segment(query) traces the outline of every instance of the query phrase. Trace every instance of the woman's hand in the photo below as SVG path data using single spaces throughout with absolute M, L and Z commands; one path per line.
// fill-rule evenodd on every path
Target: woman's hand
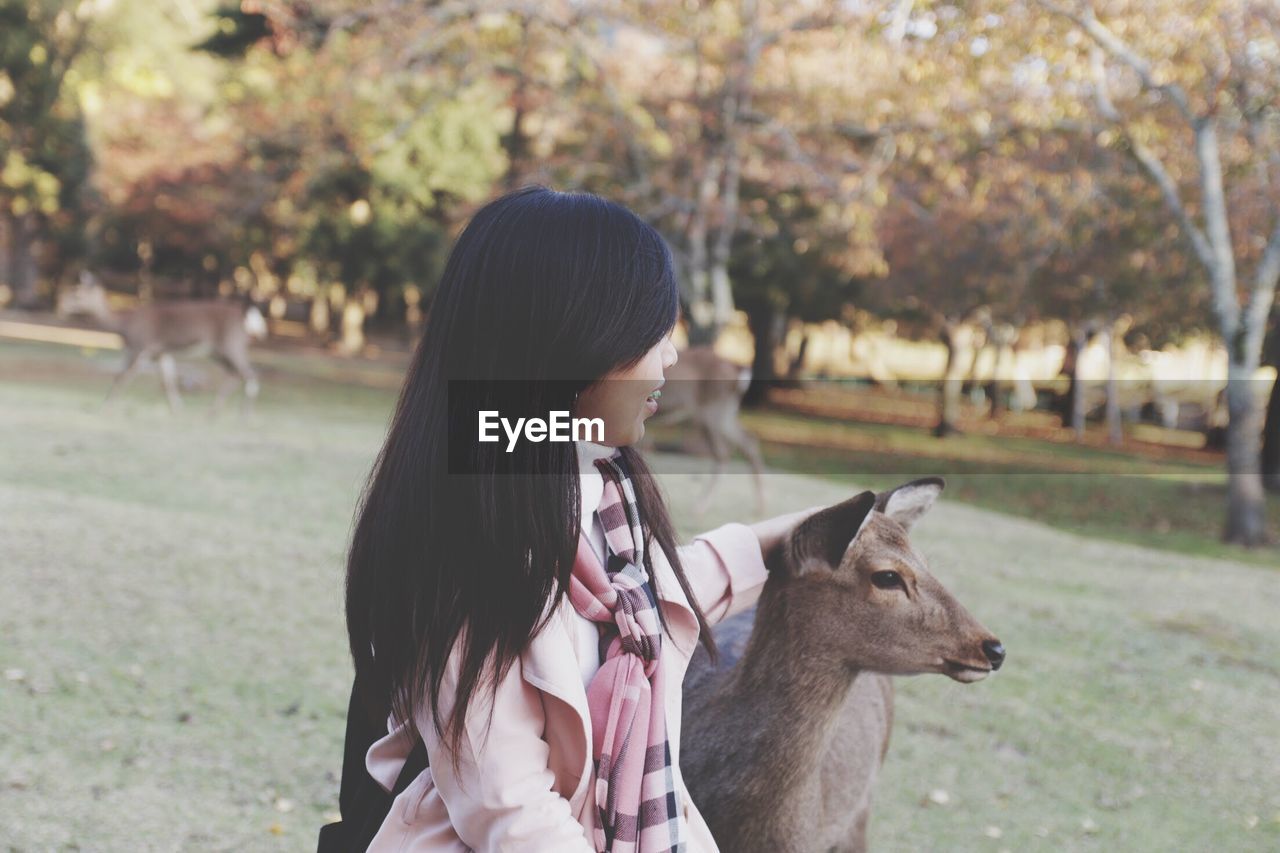
M 770 564 L 768 558 L 771 551 L 781 545 L 798 524 L 811 515 L 827 507 L 823 505 L 818 505 L 807 509 L 778 516 L 749 525 L 759 540 L 762 555 L 766 558 L 766 565 Z

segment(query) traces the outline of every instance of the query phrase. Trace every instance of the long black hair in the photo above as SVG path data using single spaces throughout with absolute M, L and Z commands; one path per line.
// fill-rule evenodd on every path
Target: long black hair
M 475 689 L 497 683 L 555 612 L 568 588 L 581 524 L 578 461 L 573 442 L 521 442 L 514 448 L 476 442 L 476 410 L 486 408 L 521 417 L 570 410 L 577 394 L 616 369 L 633 366 L 672 330 L 680 308 L 670 249 L 655 229 L 621 205 L 585 192 L 558 192 L 535 184 L 489 202 L 474 214 L 451 251 L 385 439 L 360 498 L 347 563 L 346 610 L 351 651 L 364 707 L 371 716 L 415 722 L 425 706 L 456 760 L 468 705 Z M 716 645 L 679 562 L 675 533 L 662 492 L 638 451 L 623 446 L 621 460 L 631 475 L 648 540 L 662 547 L 698 619 L 702 641 L 714 660 Z M 456 705 L 445 724 L 438 709 L 445 661 L 460 642 Z M 650 583 L 658 589 L 646 547 Z

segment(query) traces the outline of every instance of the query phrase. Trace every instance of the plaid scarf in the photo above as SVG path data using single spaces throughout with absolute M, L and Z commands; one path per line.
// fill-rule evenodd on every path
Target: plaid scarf
M 608 571 L 602 567 L 585 534 L 581 532 L 569 592 L 572 605 L 582 615 L 600 625 L 602 665 L 587 687 L 597 780 L 595 846 L 601 853 L 652 853 L 687 850 L 678 816 L 671 753 L 666 730 L 660 627 L 656 602 L 644 564 L 644 537 L 632 482 L 621 464 L 620 450 L 594 462 L 604 478 L 604 491 L 598 511 L 608 545 Z

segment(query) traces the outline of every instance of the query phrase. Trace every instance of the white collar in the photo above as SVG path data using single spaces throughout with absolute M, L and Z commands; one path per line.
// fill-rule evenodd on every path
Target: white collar
M 618 448 L 593 442 L 583 441 L 576 441 L 575 445 L 579 464 L 579 472 L 585 474 L 597 470 L 593 464 L 596 459 L 605 458 L 613 454 Z
M 576 441 L 576 447 L 581 481 L 580 490 L 582 502 L 581 519 L 584 528 L 590 530 L 593 522 L 592 518 L 603 494 L 604 484 L 602 475 L 594 463 L 595 459 L 605 458 L 613 454 L 617 448 L 592 442 Z

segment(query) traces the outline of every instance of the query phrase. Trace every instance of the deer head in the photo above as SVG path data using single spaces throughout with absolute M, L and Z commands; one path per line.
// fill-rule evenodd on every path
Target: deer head
M 908 540 L 908 532 L 933 504 L 945 485 L 942 478 L 918 479 L 881 494 L 868 491 L 809 516 L 768 557 L 771 574 L 779 574 L 780 588 L 788 603 L 788 631 L 810 635 L 803 644 L 808 653 L 830 656 L 852 668 L 896 675 L 939 673 L 965 683 L 981 680 L 1004 663 L 1004 647 L 928 572 L 925 561 Z

